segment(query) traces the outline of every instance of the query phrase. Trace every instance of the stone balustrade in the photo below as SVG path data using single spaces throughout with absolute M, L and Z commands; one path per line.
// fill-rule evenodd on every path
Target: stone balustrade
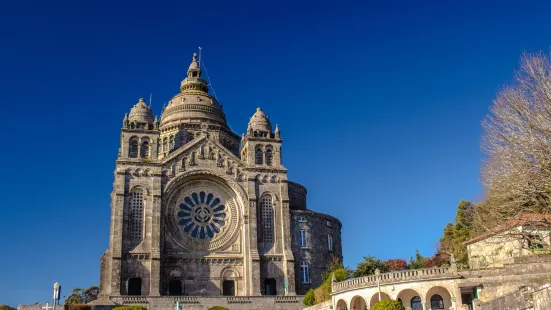
M 435 279 L 452 277 L 456 277 L 458 275 L 457 270 L 451 267 L 439 267 L 435 268 L 431 268 L 410 270 L 406 270 L 384 273 L 377 276 L 375 275 L 354 278 L 339 282 L 333 284 L 333 293 L 337 293 L 353 289 L 368 287 L 377 286 L 377 277 L 379 278 L 379 283 L 382 285 L 397 283 L 419 281 L 417 280 Z

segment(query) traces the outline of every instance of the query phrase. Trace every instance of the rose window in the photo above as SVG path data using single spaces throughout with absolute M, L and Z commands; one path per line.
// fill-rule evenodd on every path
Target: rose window
M 184 198 L 184 202 L 180 204 L 180 211 L 178 212 L 179 222 L 184 228 L 184 232 L 189 233 L 194 238 L 200 237 L 200 239 L 213 238 L 215 234 L 219 233 L 221 229 L 225 224 L 226 212 L 226 207 L 222 203 L 221 199 L 216 197 L 211 193 L 206 194 L 204 191 L 198 192 L 200 193 L 194 192 Z

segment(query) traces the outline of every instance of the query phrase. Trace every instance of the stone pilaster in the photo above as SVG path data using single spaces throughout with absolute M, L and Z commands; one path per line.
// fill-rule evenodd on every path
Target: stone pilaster
M 121 265 L 122 249 L 123 227 L 125 197 L 124 193 L 115 192 L 114 201 L 112 205 L 111 228 L 111 260 L 112 258 L 111 267 L 111 294 L 119 295 L 121 291 Z M 116 178 L 121 178 L 121 175 L 116 175 Z M 123 174 L 122 178 L 124 178 Z
M 152 214 L 151 241 L 151 258 L 150 281 L 150 296 L 160 296 L 160 276 L 161 272 L 160 261 L 160 231 L 161 203 L 161 199 L 160 194 L 153 194 Z M 154 191 L 159 191 L 160 193 L 160 188 L 156 188 L 154 183 Z

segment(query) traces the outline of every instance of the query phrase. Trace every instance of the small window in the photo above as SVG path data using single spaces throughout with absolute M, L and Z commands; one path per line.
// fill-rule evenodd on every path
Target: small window
M 305 217 L 301 216 L 297 216 L 296 218 L 298 222 L 306 222 L 306 221 Z
M 300 230 L 299 233 L 299 246 L 304 247 L 306 247 L 306 231 L 304 230 Z
M 300 267 L 301 283 L 307 284 L 305 283 L 310 283 L 309 274 L 309 266 L 306 262 L 302 261 L 300 265 Z
M 149 158 L 149 143 L 148 141 L 144 141 L 141 146 L 140 153 L 140 157 L 143 158 Z
M 129 148 L 129 157 L 132 158 L 137 158 L 138 156 L 138 142 L 136 139 L 132 139 L 134 140 L 130 141 Z
M 263 163 L 263 153 L 260 147 L 257 147 L 255 151 L 255 159 L 256 157 L 255 163 L 258 165 L 262 165 Z
M 328 234 L 328 249 L 329 251 L 333 251 L 333 238 L 332 234 Z
M 332 227 L 332 222 L 331 221 L 327 221 L 326 223 L 328 227 Z
M 444 309 L 444 303 L 443 299 L 440 295 L 436 294 L 437 295 L 433 295 L 430 300 L 431 300 L 431 309 Z
M 265 155 L 265 159 L 266 159 L 265 161 L 267 166 L 271 166 L 272 164 L 272 151 L 271 149 L 267 149 Z

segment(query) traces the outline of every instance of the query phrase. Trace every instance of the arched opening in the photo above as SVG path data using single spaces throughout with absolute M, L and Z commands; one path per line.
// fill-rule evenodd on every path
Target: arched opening
M 356 296 L 352 298 L 350 305 L 350 309 L 353 310 L 365 310 L 366 308 L 366 304 L 364 299 L 360 296 Z
M 336 309 L 337 310 L 347 310 L 347 306 L 345 301 L 341 299 L 337 302 Z
M 276 280 L 272 278 L 267 278 L 269 279 L 265 279 L 264 284 L 264 295 L 277 295 L 276 284 Z
M 429 289 L 426 295 L 425 299 L 427 302 L 426 308 L 435 309 L 450 309 L 452 306 L 452 299 L 451 295 L 448 290 L 444 287 L 440 286 L 436 286 Z
M 442 297 L 440 295 L 436 294 L 432 296 L 430 300 L 431 306 L 431 310 L 438 309 L 445 309 L 444 306 L 444 301 Z
M 136 296 L 140 296 L 141 294 L 142 281 L 141 278 L 130 278 L 128 281 L 128 295 Z
M 129 144 L 129 158 L 137 158 L 138 154 L 138 142 L 136 139 L 132 139 Z
M 169 150 L 168 139 L 165 137 L 163 140 L 163 152 L 168 152 Z
M 226 296 L 235 296 L 235 281 L 233 280 L 223 280 L 223 295 Z
M 423 310 L 423 307 L 421 298 L 418 296 L 416 296 L 411 299 L 411 306 L 412 310 Z
M 261 217 L 260 215 L 262 234 L 262 242 L 267 243 L 273 243 L 274 239 L 274 214 L 272 201 L 272 197 L 269 195 L 265 195 L 261 197 L 260 205 Z
M 180 280 L 174 279 L 169 281 L 169 295 L 172 296 L 176 296 L 183 295 L 182 285 L 182 281 Z
M 149 142 L 147 141 L 143 141 L 140 150 L 140 157 L 143 158 L 149 158 Z
M 370 307 L 373 307 L 379 300 L 379 293 L 377 292 L 371 297 L 370 302 Z M 381 292 L 380 295 L 381 295 L 380 300 L 389 300 L 391 299 L 389 295 L 387 293 Z
M 265 161 L 267 166 L 271 166 L 272 164 L 272 160 L 273 158 L 272 153 L 272 149 L 270 148 L 268 148 L 265 153 Z
M 144 207 L 144 193 L 143 189 L 139 188 L 134 188 L 130 193 L 128 203 L 128 239 L 131 241 L 132 245 L 136 245 L 142 241 L 143 235 L 143 229 Z
M 255 152 L 255 163 L 258 165 L 262 165 L 263 163 L 263 153 L 261 147 L 256 147 Z
M 421 299 L 420 294 L 416 291 L 412 289 L 404 289 L 398 293 L 397 298 L 401 300 L 404 307 L 407 309 L 422 310 L 423 308 L 421 301 Z M 420 300 L 419 301 L 418 305 L 417 303 L 413 304 L 413 302 L 417 300 L 416 297 Z M 418 307 L 421 306 L 421 308 L 413 308 L 414 306 Z

